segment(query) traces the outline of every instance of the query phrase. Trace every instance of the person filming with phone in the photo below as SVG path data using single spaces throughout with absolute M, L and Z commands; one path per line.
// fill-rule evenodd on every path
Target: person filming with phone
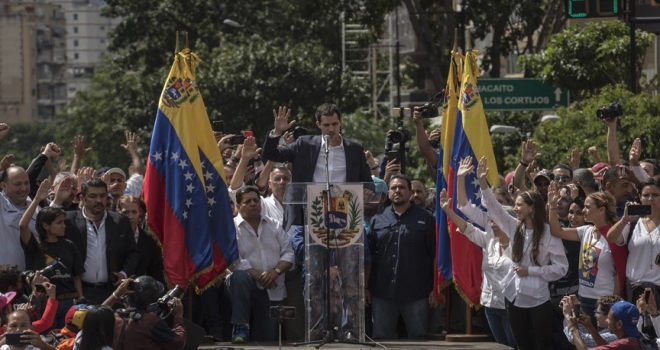
M 607 239 L 621 246 L 627 245 L 629 252 L 626 268 L 626 285 L 628 300 L 636 301 L 646 288 L 651 288 L 655 296 L 660 282 L 660 179 L 650 178 L 641 183 L 638 188 L 641 206 L 627 202 L 622 218 L 608 231 Z
M 6 333 L 0 337 L 0 343 L 3 344 L 0 348 L 0 350 L 55 350 L 55 347 L 45 343 L 37 332 L 33 330 L 33 327 L 28 312 L 24 310 L 17 310 L 9 314 L 7 320 Z

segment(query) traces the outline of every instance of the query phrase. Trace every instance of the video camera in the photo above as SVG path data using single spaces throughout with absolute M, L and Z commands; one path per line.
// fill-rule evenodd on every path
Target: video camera
M 53 260 L 52 262 L 41 270 L 39 270 L 42 276 L 49 279 L 53 277 L 57 273 L 56 269 L 59 265 L 63 267 L 65 266 L 58 260 Z M 21 278 L 30 286 L 36 274 L 36 271 L 30 270 L 25 271 L 21 272 Z
M 596 112 L 597 117 L 602 120 L 605 119 L 612 119 L 621 117 L 623 114 L 622 108 L 617 102 L 613 102 L 608 106 L 599 108 Z
M 438 116 L 438 108 L 443 99 L 445 95 L 444 91 L 437 94 L 422 105 L 418 107 L 422 118 L 434 118 Z

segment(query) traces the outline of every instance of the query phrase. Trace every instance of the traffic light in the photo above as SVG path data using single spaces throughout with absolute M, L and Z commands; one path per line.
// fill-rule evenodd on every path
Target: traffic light
M 619 15 L 621 11 L 620 0 L 566 0 L 565 4 L 568 18 L 582 18 L 605 17 L 615 17 Z M 652 4 L 657 3 L 660 7 L 660 0 L 651 0 Z

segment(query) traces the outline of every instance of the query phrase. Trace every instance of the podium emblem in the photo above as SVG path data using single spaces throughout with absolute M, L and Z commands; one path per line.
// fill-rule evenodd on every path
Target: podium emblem
M 340 247 L 349 245 L 361 236 L 363 226 L 361 198 L 351 189 L 344 189 L 334 184 L 330 192 L 321 188 L 310 196 L 311 200 L 309 211 L 309 223 L 311 227 L 312 238 L 319 244 L 326 245 L 328 240 L 330 240 L 330 245 Z

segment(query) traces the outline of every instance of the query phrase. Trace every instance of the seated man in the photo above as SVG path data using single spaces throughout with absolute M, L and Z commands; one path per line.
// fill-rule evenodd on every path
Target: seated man
M 294 255 L 287 235 L 279 222 L 262 214 L 259 190 L 253 186 L 246 186 L 237 191 L 236 198 L 239 214 L 234 219 L 237 230 L 237 241 L 241 261 L 239 265 L 227 279 L 226 284 L 232 305 L 232 312 L 231 321 L 235 328 L 232 342 L 237 343 L 245 342 L 249 336 L 250 331 L 249 324 L 251 311 L 254 316 L 252 320 L 256 332 L 252 332 L 254 340 L 276 340 L 276 320 L 269 319 L 269 307 L 281 304 L 286 297 L 285 278 L 283 273 L 290 269 L 294 261 Z

